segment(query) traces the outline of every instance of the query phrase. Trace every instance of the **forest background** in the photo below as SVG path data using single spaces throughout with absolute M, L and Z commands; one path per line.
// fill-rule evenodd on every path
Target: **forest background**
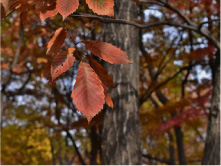
M 1 164 L 46 164 L 50 165 L 87 164 L 146 164 L 150 165 L 161 164 L 178 164 L 182 165 L 191 164 L 220 164 L 220 4 L 220 0 L 189 0 L 185 1 L 173 0 L 114 0 L 108 0 L 98 1 L 104 5 L 96 9 L 90 6 L 91 0 L 80 0 L 74 12 L 61 11 L 57 12 L 59 0 L 44 0 L 40 1 L 28 0 L 1 0 Z M 106 70 L 102 68 L 104 80 L 112 82 L 109 75 L 113 78 L 114 88 L 110 88 L 109 92 L 114 105 L 112 110 L 112 102 L 108 100 L 101 111 L 94 117 L 84 118 L 89 114 L 82 115 L 76 107 L 72 93 L 73 87 L 80 81 L 75 77 L 82 66 L 81 59 L 84 55 L 83 61 L 89 62 L 95 71 L 98 61 Z M 66 55 L 69 47 L 86 54 L 73 54 L 76 58 L 75 62 L 69 65 L 69 71 L 62 68 L 67 64 L 59 64 L 62 70 L 55 83 L 45 74 L 49 65 L 53 65 L 55 55 L 48 54 L 50 42 L 62 26 L 67 35 L 63 41 L 63 36 L 59 36 L 54 42 L 58 55 Z M 107 49 L 110 56 L 120 52 L 117 47 L 126 53 L 132 64 L 109 64 L 96 56 L 96 51 L 91 50 L 85 41 L 109 42 L 113 47 L 107 45 L 102 49 Z M 73 0 L 69 1 L 64 0 L 64 2 L 74 3 L 79 1 Z

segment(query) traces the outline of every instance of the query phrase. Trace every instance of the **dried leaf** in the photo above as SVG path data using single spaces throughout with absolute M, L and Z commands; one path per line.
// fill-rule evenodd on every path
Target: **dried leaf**
M 113 82 L 112 78 L 108 73 L 106 70 L 107 69 L 104 69 L 102 65 L 101 65 L 89 55 L 87 55 L 88 60 L 89 58 L 90 64 L 99 77 L 106 87 L 115 87 L 114 83 Z
M 48 43 L 47 47 L 47 51 L 46 54 L 50 54 L 54 53 L 54 56 L 57 55 L 60 49 L 63 44 L 66 37 L 66 33 L 64 28 L 60 27 L 62 28 L 57 29 L 55 32 L 55 33 L 51 39 Z
M 50 10 L 42 11 L 40 12 L 40 16 L 41 22 L 44 22 L 47 18 L 55 16 L 58 12 L 57 9 L 53 9 L 55 10 Z

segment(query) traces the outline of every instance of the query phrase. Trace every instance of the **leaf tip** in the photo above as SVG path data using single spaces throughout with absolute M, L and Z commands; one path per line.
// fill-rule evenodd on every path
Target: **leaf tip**
M 89 125 L 90 121 L 91 123 L 92 118 L 90 117 L 86 117 Z
M 128 58 L 128 64 L 132 64 L 132 63 Z

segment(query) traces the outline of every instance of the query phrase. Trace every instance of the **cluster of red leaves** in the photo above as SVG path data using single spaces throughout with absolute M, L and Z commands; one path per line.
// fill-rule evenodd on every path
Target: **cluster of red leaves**
M 185 109 L 185 107 L 190 107 L 187 105 L 182 108 L 183 109 L 185 110 L 183 111 L 177 115 L 169 119 L 158 127 L 158 130 L 162 131 L 166 131 L 166 130 L 170 129 L 175 126 L 180 126 L 183 124 L 181 123 L 192 121 L 201 118 L 208 118 L 208 113 L 206 112 L 207 108 L 205 105 L 210 102 L 210 97 L 212 93 L 212 91 L 210 90 L 204 95 L 195 99 L 191 100 L 192 101 L 190 102 L 195 104 L 189 108 Z
M 188 54 L 185 54 L 184 59 L 188 60 L 189 61 L 202 61 L 206 59 L 213 59 L 215 55 L 214 56 L 215 48 L 215 47 L 211 45 L 207 46 L 209 47 L 201 48 L 199 48 L 195 50 Z
M 42 76 L 48 79 L 52 85 L 55 84 L 57 77 L 71 68 L 76 60 L 77 59 L 81 61 L 77 75 L 76 80 L 72 94 L 73 101 L 78 110 L 86 116 L 89 122 L 103 107 L 104 103 L 113 108 L 113 103 L 110 96 L 108 92 L 108 87 L 115 87 L 115 86 L 111 77 L 105 69 L 90 55 L 85 55 L 77 49 L 73 48 L 69 48 L 68 51 L 64 51 L 59 53 L 59 51 L 64 42 L 67 33 L 65 28 L 60 28 L 56 30 L 53 36 L 48 43 L 47 48 L 47 54 L 53 54 L 53 59 L 51 64 L 47 67 Z M 121 64 L 131 63 L 125 53 L 120 49 L 108 43 L 95 41 L 82 41 L 89 50 L 96 56 L 110 63 Z M 89 63 L 86 62 L 86 57 L 89 61 Z
M 68 51 L 59 52 L 67 36 L 67 28 L 62 27 L 57 29 L 47 45 L 47 55 L 53 55 L 53 59 L 51 63 L 42 74 L 42 77 L 46 77 L 53 86 L 56 82 L 56 79 L 63 73 L 69 70 L 77 59 L 81 61 L 77 75 L 72 95 L 73 100 L 78 110 L 90 121 L 103 107 L 104 103 L 113 108 L 113 103 L 108 92 L 108 87 L 115 87 L 112 78 L 109 76 L 107 71 L 90 55 L 86 55 L 74 48 L 68 48 Z M 64 19 L 72 13 L 74 13 L 78 8 L 79 4 L 79 0 L 42 0 L 38 1 L 34 0 L 2 0 L 1 3 L 2 10 L 1 14 L 1 18 L 5 18 L 10 11 L 18 10 L 20 14 L 20 19 L 23 24 L 27 22 L 27 16 L 29 11 L 33 9 L 38 13 L 42 23 L 46 19 L 54 16 L 60 13 Z M 131 63 L 130 61 L 124 52 L 118 48 L 108 43 L 95 41 L 81 41 L 91 53 L 100 58 L 110 63 L 119 64 Z M 114 16 L 114 0 L 85 0 L 86 3 L 93 12 L 100 15 Z M 139 5 L 139 1 L 135 0 L 136 4 Z M 89 63 L 85 60 L 88 59 Z
M 172 128 L 172 127 L 177 126 L 181 126 L 183 122 L 193 121 L 194 120 L 198 119 L 202 117 L 206 117 L 207 119 L 207 114 L 204 110 L 200 109 L 196 109 L 192 108 L 193 109 L 186 110 L 178 115 L 174 117 L 173 117 L 170 119 L 165 123 L 159 126 L 159 130 L 161 131 L 165 131 Z
M 42 0 L 38 1 L 32 0 L 15 0 L 11 1 L 7 0 L 2 0 L 1 3 L 2 10 L 1 12 L 1 16 L 2 18 L 6 16 L 9 10 L 11 10 L 20 9 L 21 13 L 20 15 L 21 19 L 21 20 L 25 20 L 26 15 L 27 17 L 27 12 L 34 7 L 36 12 L 38 12 L 40 16 L 42 23 L 46 18 L 54 16 L 59 13 L 63 16 L 63 20 L 72 13 L 76 11 L 78 8 L 79 4 L 79 0 Z M 105 15 L 113 17 L 114 15 L 114 0 L 86 0 L 86 2 L 89 8 L 94 12 L 100 15 Z

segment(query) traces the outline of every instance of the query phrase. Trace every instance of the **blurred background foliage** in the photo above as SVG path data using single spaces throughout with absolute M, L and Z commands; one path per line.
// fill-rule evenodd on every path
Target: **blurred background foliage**
M 2 79 L 1 88 L 1 164 L 102 164 L 101 130 L 102 126 L 102 111 L 90 123 L 77 111 L 70 96 L 79 63 L 75 64 L 70 70 L 58 78 L 56 86 L 52 87 L 45 78 L 41 78 L 41 74 L 52 59 L 51 55 L 46 55 L 46 43 L 57 28 L 63 25 L 60 14 L 40 24 L 39 14 L 30 7 L 27 12 L 25 19 L 21 18 L 19 9 L 10 14 L 1 21 L 1 75 Z M 206 136 L 208 114 L 210 106 L 212 85 L 212 76 L 211 63 L 214 59 L 215 48 L 203 37 L 197 33 L 180 28 L 163 25 L 139 31 L 140 39 L 139 44 L 140 52 L 136 55 L 140 57 L 140 117 L 143 164 L 164 164 L 179 163 L 178 153 L 183 150 L 188 164 L 200 164 L 202 158 Z M 170 0 L 171 4 L 177 8 L 196 24 L 213 19 L 218 19 L 220 14 L 220 0 L 197 0 L 182 1 Z M 73 37 L 78 42 L 82 40 L 103 40 L 102 22 L 92 18 L 78 17 L 69 16 L 65 22 Z M 141 1 L 139 11 L 139 17 L 133 20 L 143 23 L 153 23 L 164 20 L 182 23 L 181 18 L 166 8 L 147 1 Z M 219 37 L 219 23 L 212 22 L 201 27 L 209 30 L 218 40 Z M 81 4 L 77 12 L 82 13 L 92 13 L 88 8 Z M 73 46 L 69 39 L 65 39 L 66 45 L 61 48 L 64 50 Z M 161 102 L 159 91 L 167 97 L 167 102 Z M 180 137 L 184 148 L 180 150 L 179 141 Z M 179 129 L 182 133 L 181 137 L 176 134 Z M 79 49 L 83 49 L 84 45 L 78 44 Z

